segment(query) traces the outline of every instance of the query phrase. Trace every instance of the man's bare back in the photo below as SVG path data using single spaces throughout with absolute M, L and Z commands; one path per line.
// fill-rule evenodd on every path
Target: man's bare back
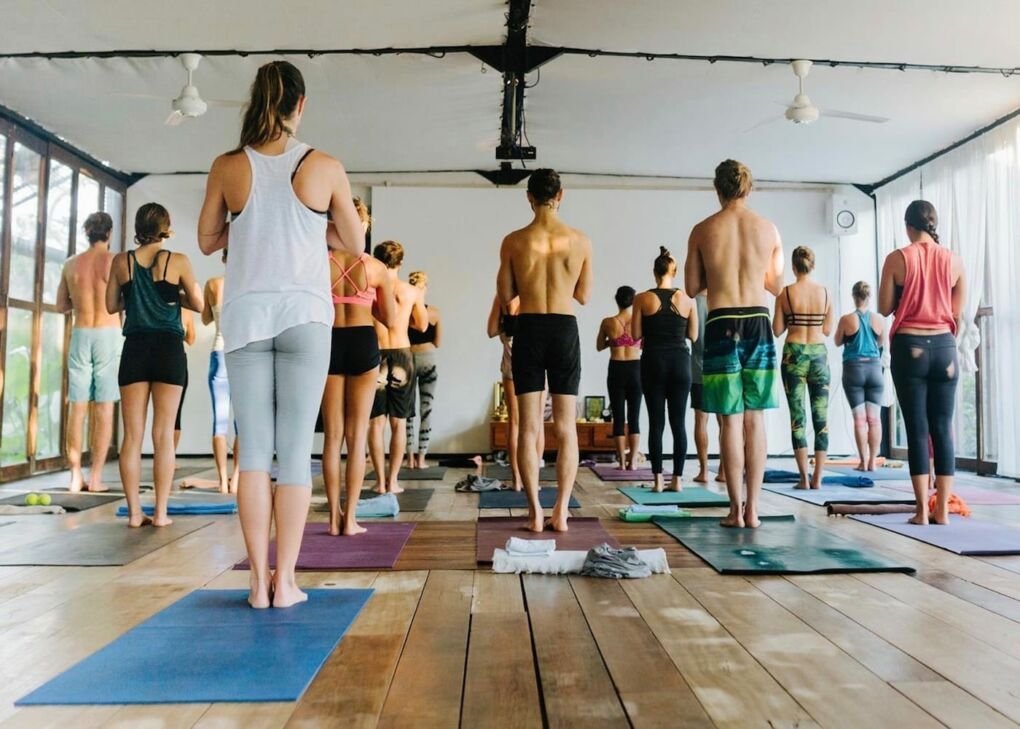
M 58 304 L 63 311 L 72 310 L 74 314 L 73 327 L 78 328 L 103 328 L 120 326 L 119 315 L 109 314 L 106 308 L 105 298 L 114 254 L 103 245 L 96 245 L 88 250 L 69 259 L 64 266 L 58 298 Z
M 559 220 L 541 220 L 536 218 L 529 226 L 511 233 L 504 239 L 502 253 L 506 271 L 500 282 L 500 293 L 503 301 L 520 296 L 520 314 L 574 314 L 574 300 L 586 304 L 591 285 L 591 272 L 590 267 L 591 243 L 584 233 L 568 226 Z
M 411 347 L 407 330 L 412 326 L 422 332 L 427 326 L 428 316 L 421 290 L 405 281 L 393 280 L 395 305 L 391 319 L 387 326 L 377 321 L 374 322 L 380 349 L 401 349 Z

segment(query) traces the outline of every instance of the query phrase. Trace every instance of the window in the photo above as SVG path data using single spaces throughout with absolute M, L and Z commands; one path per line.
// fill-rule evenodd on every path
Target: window
M 72 201 L 73 170 L 68 166 L 51 158 L 48 184 L 46 230 L 46 241 L 44 265 L 43 301 L 51 304 L 55 303 L 64 263 L 68 255 L 70 236 Z
M 89 242 L 82 226 L 89 215 L 101 210 L 100 184 L 83 172 L 79 176 L 77 196 L 76 247 L 76 253 L 80 253 L 89 248 Z
M 13 180 L 11 198 L 11 244 L 9 296 L 24 301 L 33 301 L 36 275 L 36 261 L 39 214 L 40 177 L 42 166 L 41 156 L 21 143 L 15 143 L 13 159 Z

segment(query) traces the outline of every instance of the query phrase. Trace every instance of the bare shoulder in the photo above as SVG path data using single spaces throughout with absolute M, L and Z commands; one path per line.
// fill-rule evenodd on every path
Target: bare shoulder
M 570 227 L 568 226 L 573 242 L 585 250 L 590 249 L 591 245 L 591 241 L 585 232 L 579 229 Z
M 313 149 L 305 161 L 302 166 L 333 177 L 337 177 L 344 172 L 343 166 L 339 160 L 328 154 L 317 149 Z

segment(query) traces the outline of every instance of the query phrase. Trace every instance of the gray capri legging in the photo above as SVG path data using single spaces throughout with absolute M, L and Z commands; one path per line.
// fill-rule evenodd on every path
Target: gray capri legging
M 843 361 L 842 385 L 851 409 L 855 409 L 865 404 L 869 404 L 875 407 L 880 407 L 884 389 L 884 381 L 881 361 L 877 358 L 868 358 Z
M 244 444 L 240 454 L 240 471 L 271 472 L 274 451 L 279 465 L 278 484 L 312 487 L 310 465 L 315 426 L 328 372 L 331 344 L 331 328 L 323 324 L 309 323 L 288 328 L 273 339 L 256 341 L 226 354 L 227 369 L 232 391 L 238 434 Z

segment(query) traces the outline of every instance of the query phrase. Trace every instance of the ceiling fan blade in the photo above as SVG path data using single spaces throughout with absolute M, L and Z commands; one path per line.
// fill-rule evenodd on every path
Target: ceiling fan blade
M 825 117 L 835 118 L 839 118 L 857 121 L 873 123 L 885 123 L 891 120 L 889 118 L 831 109 L 820 109 L 820 114 Z
M 778 122 L 783 120 L 784 116 L 777 116 L 775 117 L 767 118 L 748 128 L 743 130 L 742 133 L 748 133 L 759 128 Z
M 185 120 L 185 116 L 180 112 L 175 110 L 168 116 L 164 123 L 169 126 L 176 126 L 181 124 Z
M 244 106 L 246 102 L 236 100 L 214 99 L 202 99 L 210 106 L 229 108 L 240 108 Z

